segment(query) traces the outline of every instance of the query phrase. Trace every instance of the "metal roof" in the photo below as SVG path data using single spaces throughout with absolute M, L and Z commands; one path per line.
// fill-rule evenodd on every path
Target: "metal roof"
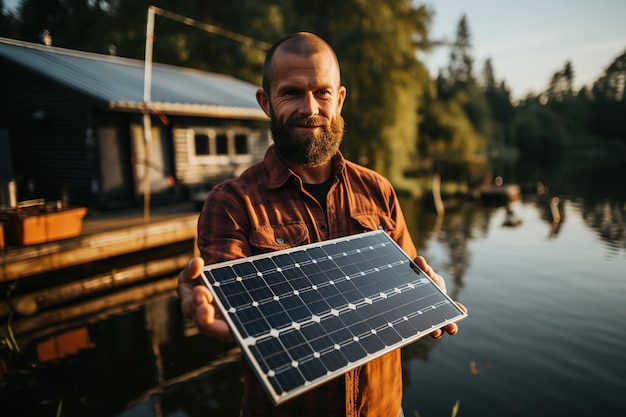
M 17 63 L 71 88 L 107 103 L 109 108 L 124 111 L 139 111 L 143 109 L 144 84 L 144 61 L 92 53 L 77 51 L 14 40 L 0 37 L 0 56 Z M 255 97 L 257 86 L 231 76 L 154 63 L 152 67 L 151 98 L 150 107 L 163 113 L 215 117 L 224 117 L 267 120 L 266 116 L 259 107 Z

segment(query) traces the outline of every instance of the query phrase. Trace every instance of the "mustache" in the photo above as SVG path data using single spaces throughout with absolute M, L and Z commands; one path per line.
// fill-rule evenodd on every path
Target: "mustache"
M 305 127 L 326 126 L 327 124 L 327 119 L 323 117 L 315 116 L 311 117 L 293 116 L 286 121 L 286 125 L 289 127 Z

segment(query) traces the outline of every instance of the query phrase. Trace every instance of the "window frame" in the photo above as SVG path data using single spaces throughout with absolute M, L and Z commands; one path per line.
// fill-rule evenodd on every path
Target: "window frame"
M 213 164 L 221 165 L 242 164 L 251 162 L 253 158 L 251 151 L 251 139 L 253 132 L 250 128 L 236 127 L 221 128 L 219 127 L 190 127 L 186 129 L 187 131 L 187 149 L 189 161 L 192 164 L 202 165 Z M 205 135 L 208 141 L 208 154 L 198 154 L 196 143 L 198 135 Z M 237 153 L 238 144 L 236 137 L 245 136 L 245 153 Z M 226 137 L 226 153 L 218 153 L 221 147 L 218 141 L 222 135 Z

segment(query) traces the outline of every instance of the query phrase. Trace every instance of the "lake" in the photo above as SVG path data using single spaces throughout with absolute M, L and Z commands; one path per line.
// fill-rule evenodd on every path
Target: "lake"
M 435 341 L 427 337 L 403 349 L 405 387 L 403 404 L 405 416 L 451 416 L 455 407 L 459 416 L 505 415 L 510 416 L 626 416 L 626 365 L 626 187 L 622 184 L 626 173 L 626 161 L 578 157 L 557 162 L 493 164 L 494 175 L 502 175 L 506 183 L 533 184 L 540 180 L 548 189 L 544 195 L 529 193 L 511 205 L 517 226 L 504 226 L 507 213 L 502 206 L 461 205 L 449 208 L 440 219 L 422 202 L 404 197 L 400 200 L 418 250 L 446 279 L 449 294 L 469 308 L 469 317 L 460 324 L 460 334 Z M 203 337 L 181 319 L 176 298 L 170 298 L 127 311 L 122 310 L 79 329 L 67 330 L 54 339 L 54 351 L 63 350 L 63 341 L 82 340 L 81 348 L 57 359 L 36 364 L 10 354 L 7 362 L 20 369 L 0 380 L 1 416 L 54 416 L 60 409 L 64 416 L 136 417 L 143 416 L 238 416 L 240 391 L 238 356 L 231 345 L 218 343 Z M 550 200 L 559 198 L 560 222 L 552 223 Z M 43 347 L 26 346 L 26 353 Z

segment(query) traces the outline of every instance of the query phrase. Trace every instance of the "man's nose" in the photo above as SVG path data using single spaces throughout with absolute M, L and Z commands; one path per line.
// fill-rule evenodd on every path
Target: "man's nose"
M 319 114 L 319 106 L 316 99 L 314 94 L 312 92 L 308 92 L 303 94 L 300 105 L 299 111 L 301 115 L 306 116 L 313 116 Z

